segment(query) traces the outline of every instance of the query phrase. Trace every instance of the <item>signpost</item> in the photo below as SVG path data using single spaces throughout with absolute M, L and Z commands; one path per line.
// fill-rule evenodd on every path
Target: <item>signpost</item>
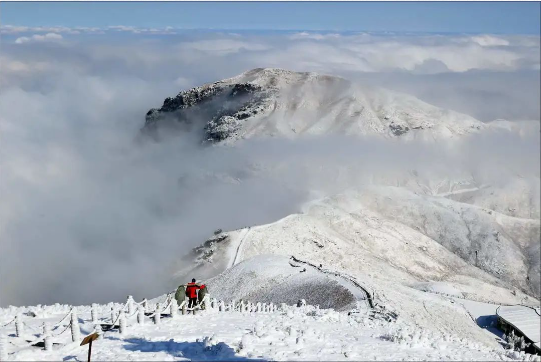
M 90 362 L 91 358 L 91 356 L 92 342 L 97 339 L 98 339 L 99 335 L 98 333 L 94 333 L 89 335 L 84 338 L 80 345 L 81 346 L 88 344 L 89 344 L 88 358 L 88 362 Z

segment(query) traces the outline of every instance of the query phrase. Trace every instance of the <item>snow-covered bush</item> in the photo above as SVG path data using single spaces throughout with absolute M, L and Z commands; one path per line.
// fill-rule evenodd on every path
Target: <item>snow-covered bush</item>
M 411 342 L 412 340 L 412 335 L 407 327 L 403 327 L 405 328 L 399 328 L 397 329 L 393 328 L 379 336 L 380 339 L 390 341 L 397 343 L 402 343 Z
M 523 351 L 531 345 L 531 343 L 527 343 L 524 338 L 523 336 L 516 336 L 513 329 L 509 335 L 505 334 L 503 339 L 506 343 L 504 348 L 516 351 Z

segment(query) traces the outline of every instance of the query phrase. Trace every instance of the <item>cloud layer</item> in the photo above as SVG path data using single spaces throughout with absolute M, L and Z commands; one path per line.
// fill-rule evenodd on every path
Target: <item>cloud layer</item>
M 159 29 L 128 26 L 111 26 L 105 29 L 52 27 L 33 28 L 2 26 L 4 52 L 0 57 L 4 68 L 9 70 L 0 80 L 0 85 L 37 83 L 65 68 L 72 69 L 99 76 L 105 74 L 118 76 L 135 74 L 145 80 L 170 82 L 179 79 L 178 85 L 184 88 L 232 76 L 254 67 L 278 67 L 295 70 L 328 73 L 409 93 L 439 106 L 467 113 L 486 121 L 498 118 L 511 119 L 539 119 L 539 100 L 540 38 L 536 36 L 466 35 L 403 35 L 398 34 L 285 32 L 242 33 L 193 31 L 168 28 Z
M 233 148 L 201 148 L 189 134 L 172 138 L 160 144 L 138 142 L 137 136 L 147 110 L 183 89 L 232 76 L 250 68 L 271 66 L 343 75 L 355 80 L 433 96 L 433 103 L 469 108 L 472 114 L 511 119 L 539 118 L 538 98 L 533 102 L 530 94 L 539 84 L 539 37 L 453 36 L 409 36 L 399 35 L 287 33 L 281 34 L 174 32 L 158 35 L 126 28 L 84 30 L 71 28 L 20 29 L 1 27 L 11 41 L 2 44 L 0 90 L 1 123 L 0 242 L 1 305 L 65 302 L 82 303 L 122 300 L 127 294 L 149 298 L 174 285 L 168 266 L 218 228 L 228 229 L 272 221 L 299 209 L 300 204 L 311 197 L 310 192 L 332 192 L 363 181 L 368 172 L 407 172 L 413 168 L 446 175 L 447 165 L 455 164 L 456 174 L 462 176 L 476 169 L 481 158 L 488 165 L 512 164 L 527 176 L 539 175 L 538 138 L 510 140 L 508 145 L 496 136 L 468 144 L 466 153 L 415 147 L 406 148 L 377 141 L 327 138 L 322 140 L 249 142 Z M 486 176 L 493 179 L 500 168 L 487 167 Z M 373 153 L 372 162 L 361 160 L 355 155 Z M 521 98 L 522 102 L 502 106 L 500 101 Z

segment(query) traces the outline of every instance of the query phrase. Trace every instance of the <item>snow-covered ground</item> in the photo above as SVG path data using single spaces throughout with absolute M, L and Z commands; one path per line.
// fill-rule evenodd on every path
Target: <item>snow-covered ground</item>
M 320 309 L 309 305 L 302 307 L 290 306 L 275 312 L 250 312 L 206 310 L 194 315 L 181 315 L 173 319 L 165 316 L 157 326 L 147 319 L 145 325 L 137 324 L 134 317 L 128 319 L 127 330 L 122 335 L 116 330 L 105 332 L 93 343 L 92 360 L 274 360 L 485 360 L 531 360 L 538 357 L 505 350 L 496 343 L 490 343 L 466 338 L 460 333 L 438 333 L 426 330 L 400 319 L 390 322 L 376 318 L 369 318 L 367 313 L 349 313 Z M 15 328 L 13 324 L 0 329 L 0 333 L 9 333 L 8 360 L 49 360 L 86 361 L 88 348 L 72 342 L 69 331 L 55 338 L 52 352 L 39 347 L 16 348 L 12 343 L 23 344 L 14 337 Z M 38 329 L 43 321 L 57 321 L 65 315 L 66 307 L 52 307 L 46 318 L 35 308 L 36 317 L 25 317 L 28 325 Z M 82 336 L 94 331 L 88 307 L 78 307 Z M 0 310 L 0 322 L 3 326 L 18 311 L 13 308 Z M 107 311 L 110 306 L 100 306 L 102 311 Z M 62 330 L 67 321 L 58 330 L 58 334 Z

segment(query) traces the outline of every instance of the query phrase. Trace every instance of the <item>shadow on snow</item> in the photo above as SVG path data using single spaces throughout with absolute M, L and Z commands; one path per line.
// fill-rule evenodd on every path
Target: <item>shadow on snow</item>
M 172 339 L 168 341 L 151 341 L 141 338 L 131 338 L 122 340 L 128 344 L 124 344 L 124 349 L 131 351 L 148 352 L 165 352 L 175 357 L 186 358 L 186 359 L 200 361 L 205 360 L 250 361 L 266 361 L 262 359 L 252 359 L 236 355 L 235 350 L 224 342 L 220 342 L 214 345 L 206 347 L 204 342 L 177 342 Z

